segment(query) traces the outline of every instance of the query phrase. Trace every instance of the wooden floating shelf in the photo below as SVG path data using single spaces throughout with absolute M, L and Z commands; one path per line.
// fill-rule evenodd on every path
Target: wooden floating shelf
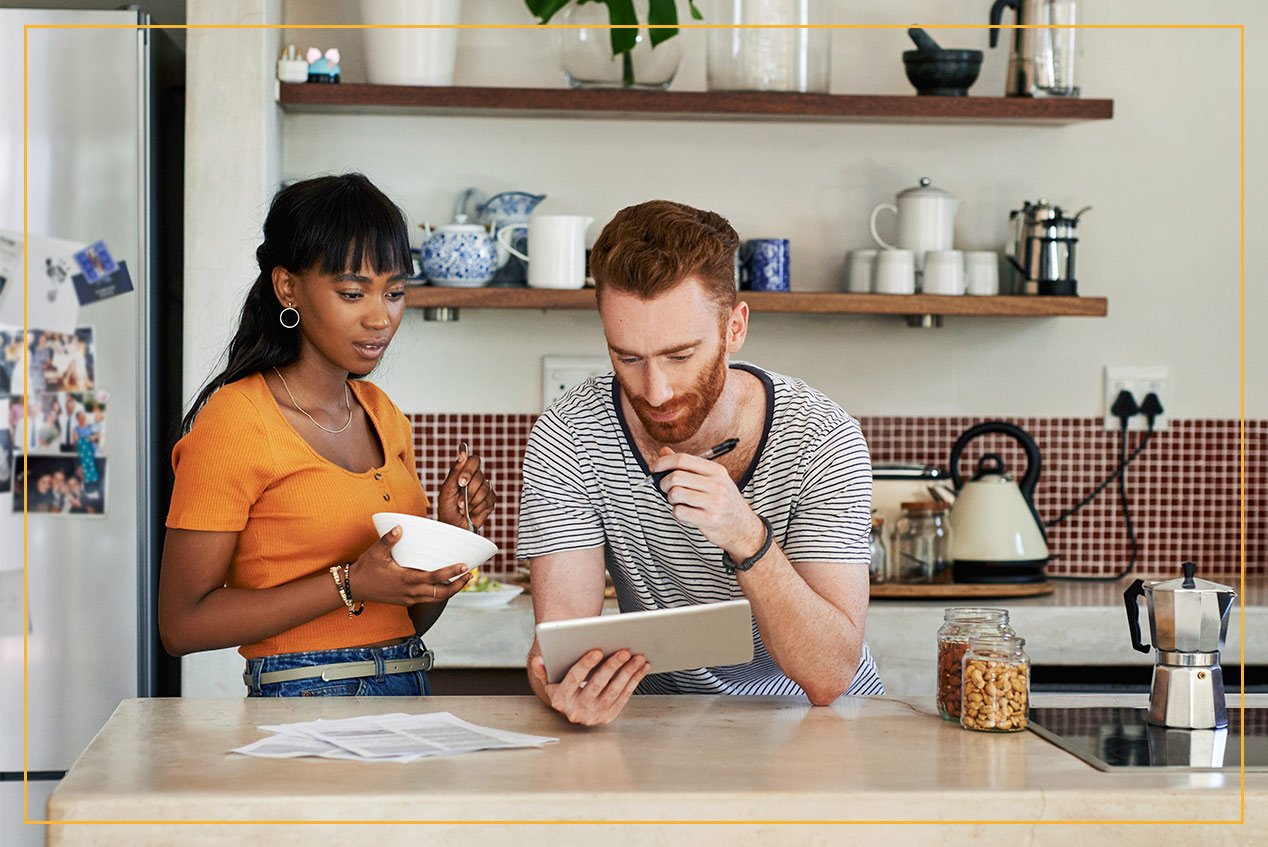
M 999 317 L 1105 317 L 1108 313 L 1108 300 L 1102 297 L 901 295 L 831 292 L 762 292 L 744 291 L 738 293 L 754 313 L 916 315 Z M 593 289 L 559 290 L 520 288 L 453 288 L 422 285 L 407 288 L 406 305 L 415 308 L 444 308 L 594 310 L 596 305 Z
M 402 86 L 345 83 L 335 84 L 279 83 L 278 100 L 283 110 L 294 113 L 358 113 L 457 115 L 512 117 L 621 117 L 690 120 L 728 119 L 769 121 L 1014 123 L 1052 125 L 1113 118 L 1113 99 L 820 94 L 775 92 L 659 91 L 604 89 Z

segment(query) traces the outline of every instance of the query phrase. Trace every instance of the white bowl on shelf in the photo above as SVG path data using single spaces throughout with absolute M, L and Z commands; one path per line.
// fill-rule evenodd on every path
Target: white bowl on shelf
M 454 564 L 463 563 L 472 569 L 480 567 L 498 552 L 498 547 L 486 538 L 458 527 L 439 521 L 403 513 L 383 512 L 372 515 L 376 532 L 381 537 L 398 525 L 402 530 L 401 538 L 391 547 L 392 558 L 401 566 L 430 571 L 435 571 Z

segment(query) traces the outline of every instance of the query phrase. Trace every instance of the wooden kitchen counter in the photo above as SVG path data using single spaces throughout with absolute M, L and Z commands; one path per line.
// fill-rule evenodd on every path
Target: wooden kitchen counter
M 830 707 L 813 708 L 802 698 L 682 697 L 636 697 L 615 724 L 601 729 L 572 728 L 531 697 L 339 699 L 126 700 L 55 791 L 49 803 L 50 819 L 85 822 L 50 826 L 51 845 L 267 844 L 271 847 L 370 840 L 375 846 L 428 844 L 667 843 L 683 839 L 734 844 L 820 844 L 862 837 L 863 843 L 956 845 L 982 842 L 1128 847 L 1200 839 L 1204 845 L 1268 844 L 1268 773 L 1246 774 L 1247 824 L 1097 826 L 961 823 L 974 821 L 1153 820 L 1236 821 L 1242 815 L 1238 773 L 1102 773 L 1030 732 L 995 735 L 968 732 L 935 716 L 929 704 L 886 698 L 842 698 Z M 473 723 L 561 738 L 545 748 L 486 752 L 400 764 L 308 759 L 268 760 L 227 753 L 264 735 L 257 725 L 392 712 L 448 711 Z M 1036 697 L 1036 705 L 1069 705 L 1078 701 L 1069 696 Z M 701 826 L 633 821 L 708 821 Z M 393 821 L 352 827 L 328 822 Z M 251 822 L 308 820 L 307 826 Z M 924 826 L 899 822 L 936 821 L 937 833 Z M 1117 704 L 1140 705 L 1142 699 L 1118 697 Z M 860 829 L 840 821 L 872 821 Z M 561 821 L 604 822 L 579 827 Z M 542 821 L 513 827 L 507 821 Z

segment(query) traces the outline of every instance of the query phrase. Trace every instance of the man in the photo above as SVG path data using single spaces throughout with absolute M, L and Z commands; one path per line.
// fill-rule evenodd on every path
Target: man
M 868 591 L 871 467 L 858 423 L 826 397 L 794 379 L 728 360 L 746 341 L 749 307 L 736 299 L 734 271 L 738 237 L 725 218 L 669 201 L 653 201 L 622 210 L 602 231 L 590 256 L 599 309 L 615 374 L 590 380 L 561 397 L 535 424 L 526 450 L 517 555 L 530 561 L 537 622 L 597 615 L 602 608 L 605 564 L 624 612 L 748 598 L 754 614 L 754 660 L 748 664 L 656 675 L 643 658 L 623 650 L 606 657 L 595 649 L 578 661 L 559 684 L 549 684 L 536 642 L 529 654 L 529 681 L 539 697 L 574 723 L 599 726 L 615 718 L 633 693 L 804 694 L 821 706 L 843 694 L 880 694 L 884 689 L 863 638 Z M 738 438 L 738 448 L 713 462 L 697 457 L 728 438 Z M 655 487 L 642 483 L 651 472 L 666 474 Z

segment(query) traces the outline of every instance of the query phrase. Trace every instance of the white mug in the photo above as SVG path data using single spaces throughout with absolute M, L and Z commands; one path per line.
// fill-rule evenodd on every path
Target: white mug
M 999 295 L 999 261 L 998 254 L 993 251 L 969 251 L 965 253 L 966 277 L 966 293 L 970 295 Z
M 847 274 L 845 290 L 849 292 L 860 293 L 867 293 L 872 290 L 874 265 L 878 251 L 874 249 L 860 249 L 850 251 L 847 263 Z
M 500 228 L 496 238 L 510 253 L 528 263 L 527 283 L 530 287 L 548 289 L 582 289 L 585 283 L 585 239 L 587 227 L 595 220 L 591 217 L 580 215 L 546 215 L 534 213 L 527 223 L 513 223 Z M 521 227 L 528 230 L 528 247 L 531 257 L 515 249 L 510 243 L 510 234 Z
M 929 250 L 925 254 L 921 292 L 927 294 L 960 295 L 965 294 L 965 267 L 963 253 L 957 250 Z
M 911 294 L 915 292 L 913 251 L 904 249 L 888 249 L 878 251 L 875 261 L 873 290 L 877 293 L 896 294 Z

